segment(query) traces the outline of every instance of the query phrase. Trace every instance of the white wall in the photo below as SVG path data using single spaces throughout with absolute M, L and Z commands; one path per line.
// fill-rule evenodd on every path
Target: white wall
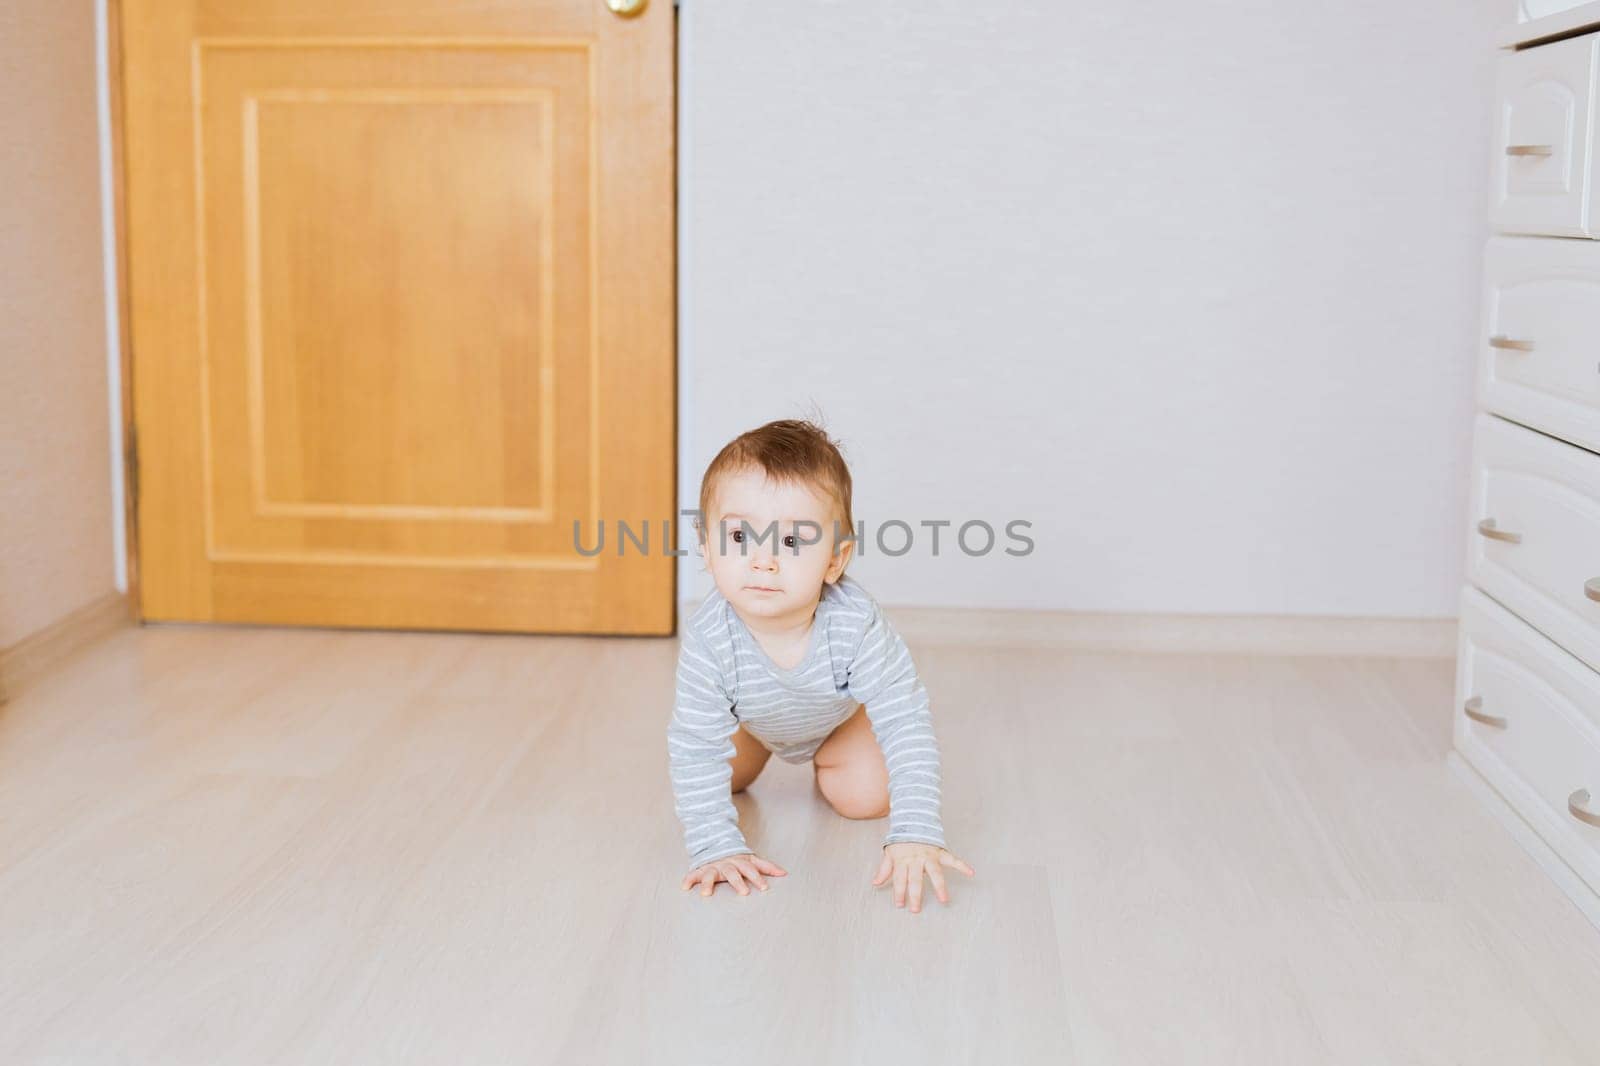
M 815 400 L 853 463 L 858 521 L 1028 518 L 1037 547 L 1032 556 L 969 558 L 922 538 L 896 560 L 869 549 L 851 568 L 885 604 L 1005 606 L 1130 611 L 1450 617 L 1463 570 L 1466 478 L 1491 108 L 1492 28 L 1510 7 L 1496 0 L 1074 4 L 998 1 L 682 0 L 682 502 L 692 508 L 705 465 L 727 438 L 772 418 L 798 416 Z M 682 598 L 697 599 L 711 586 L 692 556 L 682 563 Z
M 5 650 L 111 593 L 115 587 L 114 522 L 108 465 L 108 404 L 96 71 L 96 24 L 94 6 L 45 0 L 0 3 L 0 306 L 0 650 Z

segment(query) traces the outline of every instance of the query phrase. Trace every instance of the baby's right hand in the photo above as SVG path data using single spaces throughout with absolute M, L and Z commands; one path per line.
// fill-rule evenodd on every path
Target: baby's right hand
M 750 853 L 745 853 L 714 860 L 691 871 L 685 878 L 681 886 L 685 891 L 695 882 L 703 882 L 702 896 L 707 897 L 713 894 L 715 884 L 720 880 L 725 880 L 741 895 L 749 895 L 749 890 L 744 881 L 746 877 L 756 883 L 764 892 L 769 886 L 761 875 L 786 876 L 786 871 L 776 864 Z

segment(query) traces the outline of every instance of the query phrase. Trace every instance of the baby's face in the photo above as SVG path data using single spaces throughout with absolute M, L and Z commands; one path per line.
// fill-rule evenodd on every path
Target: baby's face
M 763 470 L 751 470 L 725 475 L 719 482 L 706 523 L 706 538 L 700 549 L 718 590 L 743 616 L 776 617 L 810 612 L 819 600 L 823 584 L 837 581 L 853 546 L 847 543 L 837 555 L 833 551 L 836 518 L 830 501 L 802 485 L 769 482 Z

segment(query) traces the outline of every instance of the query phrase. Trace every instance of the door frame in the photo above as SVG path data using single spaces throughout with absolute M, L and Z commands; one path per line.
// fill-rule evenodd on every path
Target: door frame
M 108 373 L 115 367 L 120 394 L 116 399 L 121 414 L 117 429 L 112 435 L 112 468 L 118 483 L 112 484 L 113 500 L 122 499 L 121 513 L 114 516 L 122 529 L 123 564 L 126 568 L 128 613 L 136 623 L 144 620 L 140 585 L 137 510 L 138 471 L 131 332 L 126 207 L 125 127 L 123 105 L 122 0 L 96 0 L 104 9 L 104 90 L 108 100 L 107 131 L 112 207 L 111 229 L 102 235 L 110 250 L 108 269 L 114 273 L 117 352 L 108 354 Z

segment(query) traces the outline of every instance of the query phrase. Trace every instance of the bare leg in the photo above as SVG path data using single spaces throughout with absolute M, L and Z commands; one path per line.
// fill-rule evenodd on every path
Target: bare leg
M 873 819 L 885 817 L 889 814 L 888 774 L 885 760 L 862 705 L 858 705 L 854 714 L 834 730 L 814 754 L 815 782 L 823 796 L 838 813 L 851 819 Z
M 761 772 L 772 752 L 749 734 L 742 724 L 736 729 L 733 738 L 737 754 L 729 761 L 733 771 L 730 786 L 731 793 L 738 793 L 748 787 Z

